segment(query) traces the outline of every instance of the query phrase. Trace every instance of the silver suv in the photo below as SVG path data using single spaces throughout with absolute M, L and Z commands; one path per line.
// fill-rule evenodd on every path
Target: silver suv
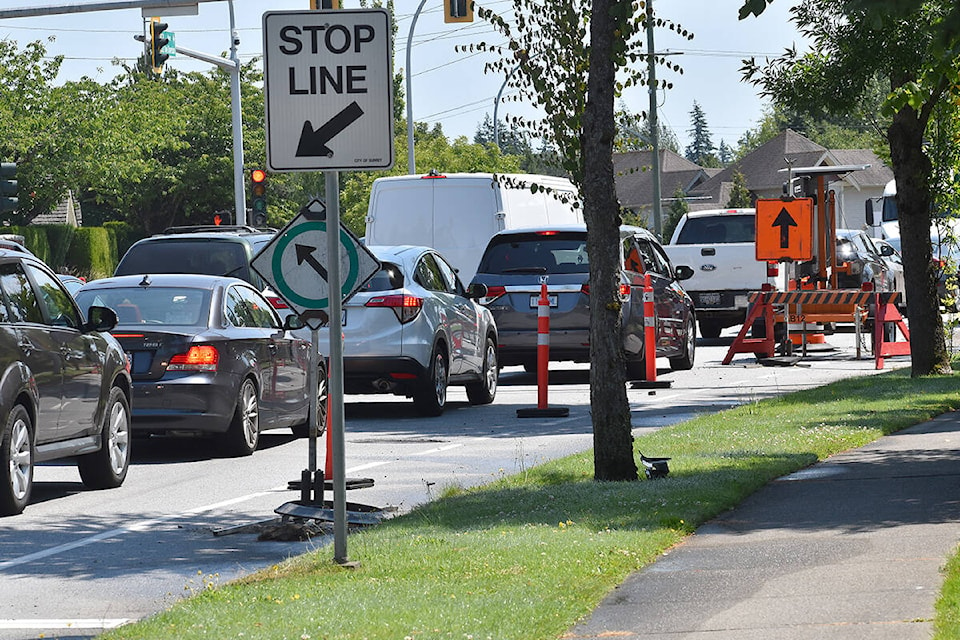
M 590 282 L 586 226 L 577 225 L 502 231 L 489 241 L 472 283 L 486 285 L 487 295 L 482 301 L 492 312 L 500 334 L 500 361 L 502 366 L 521 365 L 528 371 L 536 371 L 538 301 L 541 289 L 540 278 L 547 278 L 550 313 L 550 360 L 588 362 L 590 357 Z M 693 274 L 688 268 L 674 269 L 659 242 L 646 229 L 624 226 L 620 228 L 621 248 L 620 290 L 622 305 L 623 346 L 627 362 L 627 374 L 632 380 L 645 377 L 643 298 L 644 273 L 651 275 L 656 311 L 657 357 L 668 357 L 672 369 L 691 369 L 694 362 L 696 339 L 694 306 L 679 282 Z

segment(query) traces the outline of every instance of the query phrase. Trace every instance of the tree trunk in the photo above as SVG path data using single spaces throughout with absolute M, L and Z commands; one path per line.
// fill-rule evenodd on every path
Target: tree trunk
M 931 201 L 929 187 L 932 164 L 922 148 L 925 125 L 915 110 L 905 106 L 894 117 L 888 132 L 892 164 L 897 186 L 897 200 L 910 333 L 910 344 L 912 363 L 912 376 L 949 373 L 951 369 L 949 355 L 947 351 L 937 292 L 937 274 L 933 264 L 930 236 L 931 220 Z
M 610 11 L 618 0 L 594 0 L 591 11 L 588 98 L 585 106 L 581 144 L 584 172 L 583 186 L 584 214 L 588 229 L 588 252 L 590 256 L 591 354 L 590 385 L 594 443 L 594 480 L 637 480 L 638 474 L 633 449 L 632 427 L 627 396 L 619 295 L 620 251 L 619 229 L 620 221 L 619 203 L 616 196 L 612 158 L 614 135 L 614 89 L 613 38 L 616 24 Z

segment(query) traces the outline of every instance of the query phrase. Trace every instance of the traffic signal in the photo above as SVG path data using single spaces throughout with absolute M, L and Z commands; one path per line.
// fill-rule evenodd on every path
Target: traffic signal
M 18 183 L 16 179 L 17 166 L 16 163 L 9 163 L 5 162 L 0 164 L 0 213 L 5 213 L 15 211 L 18 207 Z
M 474 9 L 473 4 L 473 0 L 444 0 L 444 23 L 451 23 L 473 22 L 473 15 Z
M 251 189 L 253 224 L 258 227 L 265 226 L 267 222 L 266 187 L 266 179 L 267 175 L 265 171 L 261 169 L 254 169 L 251 173 Z
M 340 0 L 310 0 L 310 10 L 319 10 L 336 9 L 340 9 Z
M 160 21 L 158 17 L 152 17 L 150 23 L 150 60 L 154 71 L 159 72 L 169 57 L 168 53 L 163 53 L 162 50 L 170 41 L 169 37 L 166 37 L 162 34 L 168 29 L 168 24 Z

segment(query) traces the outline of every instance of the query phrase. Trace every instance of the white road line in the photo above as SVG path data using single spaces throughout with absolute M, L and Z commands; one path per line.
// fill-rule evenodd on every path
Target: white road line
M 183 517 L 187 515 L 193 515 L 244 502 L 256 498 L 287 489 L 286 485 L 268 491 L 258 492 L 203 506 L 198 507 L 181 512 L 144 520 L 67 543 L 5 561 L 0 561 L 0 571 L 56 555 L 105 540 L 111 539 L 127 533 L 147 530 L 158 524 Z M 347 469 L 348 474 L 393 463 L 394 459 L 363 464 Z M 412 455 L 428 455 L 463 447 L 465 443 L 455 443 L 422 451 Z
M 114 619 L 0 619 L 0 629 L 35 629 L 39 630 L 50 629 L 112 629 L 128 623 L 133 619 L 121 618 Z
M 144 520 L 122 527 L 97 534 L 68 543 L 8 560 L 0 562 L 0 570 L 6 569 L 82 547 L 104 540 L 112 539 L 126 533 L 147 530 L 158 524 L 185 516 L 199 513 L 238 503 L 268 494 L 273 492 L 260 492 L 188 510 L 184 512 Z

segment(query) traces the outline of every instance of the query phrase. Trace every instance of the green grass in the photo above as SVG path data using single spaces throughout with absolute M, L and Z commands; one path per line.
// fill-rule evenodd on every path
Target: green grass
M 691 420 L 636 439 L 636 448 L 651 456 L 671 456 L 668 480 L 613 483 L 593 482 L 592 451 L 552 461 L 477 489 L 445 491 L 444 496 L 405 515 L 350 536 L 347 555 L 360 566 L 349 570 L 334 564 L 330 547 L 308 554 L 230 584 L 202 589 L 200 593 L 145 621 L 108 632 L 102 638 L 390 639 L 482 639 L 509 640 L 557 638 L 596 607 L 602 597 L 629 575 L 655 559 L 706 520 L 730 508 L 774 478 L 960 406 L 960 375 L 912 379 L 902 370 L 837 383 Z M 953 561 L 950 573 L 960 576 L 960 561 Z

